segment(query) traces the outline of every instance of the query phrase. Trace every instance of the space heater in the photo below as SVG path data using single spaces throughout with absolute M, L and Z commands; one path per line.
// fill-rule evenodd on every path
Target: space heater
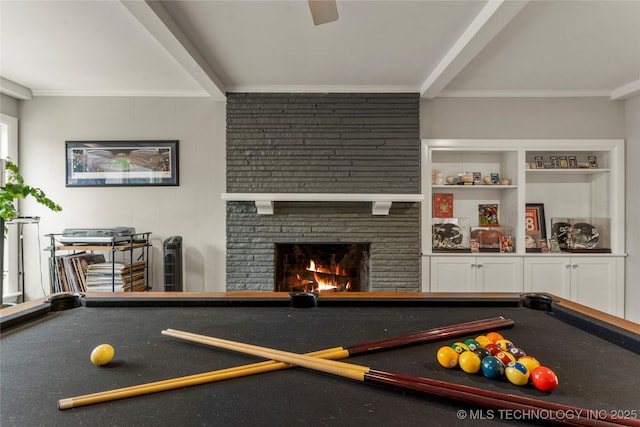
M 168 238 L 164 242 L 164 290 L 169 292 L 174 291 L 178 292 L 183 291 L 182 276 L 182 236 L 173 236 Z

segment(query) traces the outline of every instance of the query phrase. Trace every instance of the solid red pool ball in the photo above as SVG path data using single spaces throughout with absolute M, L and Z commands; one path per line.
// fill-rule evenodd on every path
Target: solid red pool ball
M 494 343 L 490 343 L 485 346 L 486 349 L 490 351 L 492 355 L 495 355 L 501 352 L 500 348 L 495 344 Z
M 460 367 L 464 372 L 472 374 L 479 372 L 481 365 L 481 361 L 477 354 L 471 351 L 465 351 L 460 354 L 458 363 Z
M 458 365 L 459 353 L 455 351 L 452 347 L 448 346 L 443 346 L 438 350 L 437 355 L 437 359 L 441 366 L 448 368 L 453 368 Z
M 554 390 L 558 385 L 558 380 L 557 375 L 549 368 L 544 366 L 540 366 L 531 371 L 531 381 L 536 388 L 542 391 L 549 392 Z

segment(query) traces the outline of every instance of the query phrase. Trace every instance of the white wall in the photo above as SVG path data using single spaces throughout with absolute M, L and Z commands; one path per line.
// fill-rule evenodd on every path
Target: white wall
M 626 101 L 626 168 L 625 166 L 627 191 L 626 206 L 626 230 L 627 234 L 626 243 L 628 256 L 626 266 L 626 301 L 625 310 L 626 318 L 635 322 L 640 323 L 640 275 L 640 191 L 637 190 L 640 178 L 640 94 Z
M 4 94 L 0 94 L 0 113 L 8 115 L 13 117 L 18 118 L 18 105 L 19 103 L 17 99 L 8 96 Z
M 610 139 L 625 139 L 625 107 L 623 101 L 611 101 L 607 98 L 440 98 L 432 101 L 422 100 L 421 105 L 421 138 L 466 138 L 471 139 L 492 138 L 501 139 L 506 138 L 523 139 L 530 138 L 569 139 L 573 138 Z
M 179 235 L 183 237 L 184 287 L 186 291 L 225 291 L 225 204 L 219 195 L 225 191 L 225 102 L 212 102 L 207 98 L 47 97 L 36 97 L 32 100 L 20 102 L 20 147 L 21 171 L 27 183 L 43 189 L 47 195 L 63 207 L 63 212 L 54 213 L 30 201 L 22 202 L 21 215 L 36 215 L 42 217 L 39 228 L 25 226 L 26 290 L 27 300 L 39 297 L 49 290 L 47 254 L 43 249 L 49 246 L 49 239 L 42 236 L 48 233 L 61 233 L 65 228 L 134 226 L 138 232 L 150 231 L 153 245 L 152 266 L 153 291 L 163 291 L 162 260 L 162 243 L 168 236 Z M 65 140 L 124 140 L 179 139 L 179 187 L 113 187 L 65 188 Z M 42 265 L 44 291 L 37 273 L 40 261 Z

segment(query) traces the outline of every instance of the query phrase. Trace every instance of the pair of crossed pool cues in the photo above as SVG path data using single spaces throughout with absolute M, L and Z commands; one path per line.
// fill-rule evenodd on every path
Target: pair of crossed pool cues
M 163 330 L 162 334 L 180 339 L 265 358 L 271 360 L 242 366 L 122 388 L 59 400 L 57 405 L 61 410 L 142 395 L 278 370 L 297 366 L 374 385 L 380 385 L 396 389 L 446 398 L 486 408 L 527 411 L 545 411 L 546 421 L 554 424 L 588 426 L 625 425 L 640 426 L 640 420 L 614 418 L 607 414 L 598 413 L 599 417 L 593 418 L 593 411 L 515 395 L 502 393 L 430 379 L 377 370 L 365 366 L 335 361 L 357 355 L 414 344 L 438 341 L 471 334 L 512 327 L 513 320 L 497 317 L 420 331 L 415 333 L 358 344 L 347 347 L 336 347 L 303 355 L 186 332 L 169 329 Z

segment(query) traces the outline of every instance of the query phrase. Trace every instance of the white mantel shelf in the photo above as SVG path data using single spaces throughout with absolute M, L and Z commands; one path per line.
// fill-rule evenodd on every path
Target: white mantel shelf
M 254 201 L 259 215 L 272 215 L 274 212 L 274 202 L 372 202 L 372 215 L 388 215 L 391 206 L 393 202 L 420 202 L 424 200 L 423 194 L 405 194 L 359 193 L 222 193 L 222 199 L 228 201 Z

